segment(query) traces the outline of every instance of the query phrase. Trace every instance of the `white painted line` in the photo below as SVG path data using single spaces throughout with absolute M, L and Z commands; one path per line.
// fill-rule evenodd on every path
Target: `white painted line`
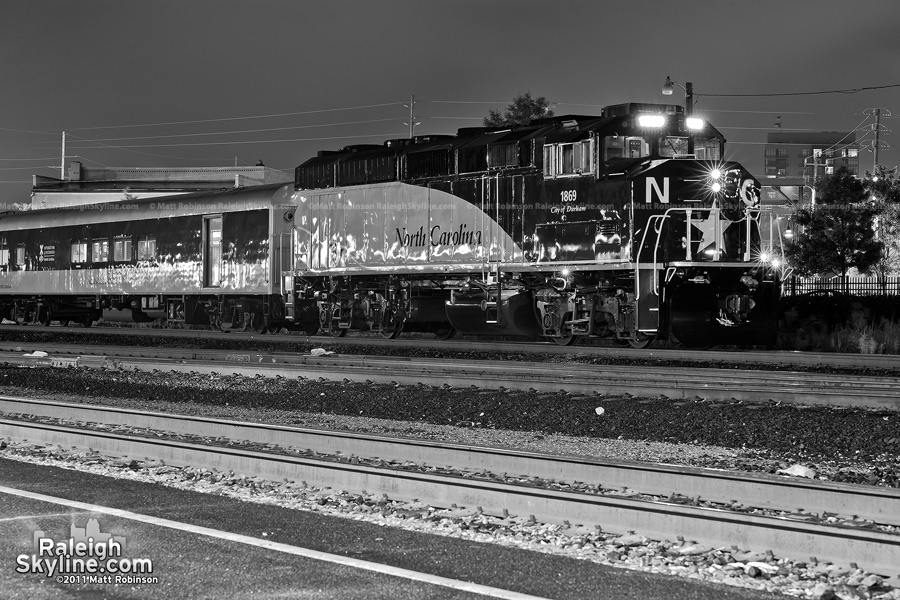
M 39 494 L 0 485 L 0 493 L 51 503 L 90 512 L 105 514 L 149 524 L 253 546 L 340 565 L 472 593 L 504 600 L 549 600 L 545 598 L 433 575 L 309 549 L 194 525 L 108 507 Z
M 71 517 L 76 515 L 80 513 L 66 512 L 64 513 L 48 513 L 32 515 L 26 515 L 4 518 L 0 518 L 0 522 L 9 522 L 19 520 L 35 520 L 40 518 L 51 517 L 55 517 L 66 516 Z

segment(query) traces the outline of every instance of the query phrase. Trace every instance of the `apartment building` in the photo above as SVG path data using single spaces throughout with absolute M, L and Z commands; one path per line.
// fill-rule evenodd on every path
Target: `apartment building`
M 765 178 L 802 178 L 806 185 L 814 186 L 816 181 L 844 167 L 855 175 L 859 175 L 859 144 L 856 137 L 856 132 L 776 132 L 768 134 L 765 149 Z

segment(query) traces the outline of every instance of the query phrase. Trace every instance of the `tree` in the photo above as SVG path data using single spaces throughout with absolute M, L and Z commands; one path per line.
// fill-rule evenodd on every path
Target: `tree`
M 842 167 L 837 172 L 818 181 L 816 185 L 816 200 L 818 204 L 826 205 L 847 204 L 858 204 L 864 202 L 868 199 L 864 182 L 853 175 L 846 167 Z
M 792 220 L 801 227 L 801 232 L 785 245 L 785 255 L 792 267 L 801 275 L 835 272 L 840 274 L 843 286 L 846 290 L 846 275 L 853 266 L 865 274 L 881 258 L 882 244 L 875 236 L 874 222 L 879 208 L 869 200 L 864 183 L 856 178 L 844 167 L 817 184 L 817 206 L 798 208 Z
M 875 272 L 882 281 L 889 275 L 900 273 L 900 181 L 897 177 L 897 167 L 889 170 L 883 166 L 878 166 L 874 173 L 867 172 L 866 188 L 871 195 L 879 212 L 875 225 L 876 235 L 883 245 L 881 257 L 874 267 Z
M 529 124 L 530 120 L 546 117 L 552 117 L 555 113 L 549 108 L 550 102 L 544 97 L 533 98 L 529 90 L 523 94 L 517 95 L 507 107 L 505 113 L 501 114 L 498 110 L 490 109 L 488 116 L 483 119 L 484 127 L 511 127 Z

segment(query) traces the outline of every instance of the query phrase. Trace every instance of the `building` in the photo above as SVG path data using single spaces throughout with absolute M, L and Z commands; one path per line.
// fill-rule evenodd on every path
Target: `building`
M 854 175 L 859 175 L 859 143 L 854 132 L 776 132 L 768 134 L 765 149 L 765 178 L 802 178 L 804 185 L 814 187 L 817 181 L 845 166 Z
M 35 175 L 32 180 L 31 209 L 53 208 L 65 206 L 78 206 L 125 199 L 136 199 L 278 183 L 288 183 L 293 181 L 293 172 L 284 172 L 261 165 L 241 167 L 134 168 L 85 168 L 80 161 L 74 161 L 69 164 L 64 180 Z

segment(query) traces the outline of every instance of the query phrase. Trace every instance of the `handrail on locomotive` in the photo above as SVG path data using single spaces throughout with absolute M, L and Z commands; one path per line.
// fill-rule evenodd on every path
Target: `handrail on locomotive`
M 743 245 L 741 249 L 741 262 L 751 262 L 770 263 L 775 270 L 781 269 L 785 264 L 783 235 L 778 223 L 780 217 L 771 207 L 747 207 L 741 219 L 745 224 L 740 228 L 744 235 Z M 716 240 L 722 239 L 724 230 L 721 209 L 713 207 L 704 209 L 686 208 L 671 208 L 659 215 L 653 215 L 641 242 L 641 247 L 645 247 L 647 234 L 652 229 L 656 236 L 653 252 L 654 271 L 658 262 L 668 263 L 673 261 L 661 261 L 657 259 L 663 239 L 663 229 L 666 222 L 683 213 L 687 224 L 685 236 L 685 261 L 693 261 L 693 232 L 690 226 L 693 220 L 693 213 L 698 212 L 706 213 L 714 225 L 713 234 Z M 696 259 L 712 262 L 725 262 L 723 249 L 717 244 L 713 244 L 714 248 L 711 254 L 708 250 L 704 253 L 712 258 L 701 257 Z M 753 236 L 754 231 L 760 235 L 756 241 Z M 762 225 L 764 219 L 767 226 L 764 230 Z M 767 232 L 767 236 L 762 236 L 763 231 Z

